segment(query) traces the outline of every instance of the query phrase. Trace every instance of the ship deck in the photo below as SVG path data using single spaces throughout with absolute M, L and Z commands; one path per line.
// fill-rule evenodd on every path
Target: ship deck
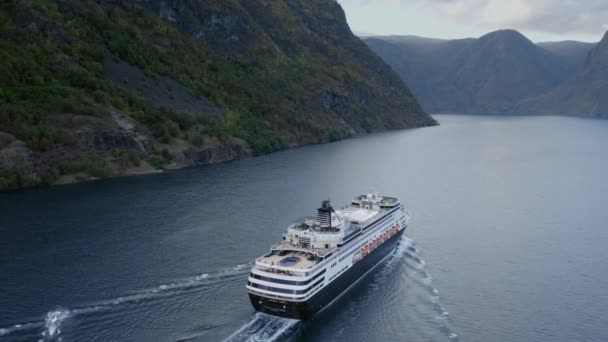
M 287 267 L 291 269 L 310 269 L 316 264 L 318 259 L 316 260 L 309 260 L 308 257 L 311 254 L 298 251 L 291 251 L 283 255 L 275 254 L 268 256 L 263 256 L 258 258 L 257 261 L 263 263 L 270 267 L 277 266 L 283 267 Z M 292 260 L 298 260 L 294 263 L 290 262 Z M 285 262 L 286 259 L 289 262 Z
M 300 223 L 289 226 L 286 233 L 289 237 L 282 240 L 273 245 L 270 253 L 255 259 L 258 265 L 275 272 L 285 272 L 311 269 L 317 264 L 328 257 L 335 251 L 339 249 L 345 236 L 350 237 L 355 230 L 360 230 L 368 226 L 375 221 L 380 219 L 399 204 L 398 199 L 389 197 L 379 199 L 370 195 L 365 195 L 357 198 L 352 202 L 339 210 L 335 211 L 338 222 L 332 225 L 327 217 L 324 227 L 318 219 L 308 218 Z M 322 248 L 323 245 L 330 248 Z M 318 238 L 310 239 L 315 236 Z
M 257 261 L 264 264 L 269 267 L 279 266 L 294 269 L 309 269 L 322 260 L 321 258 L 325 257 L 335 250 L 332 248 L 320 248 L 314 249 L 296 246 L 293 245 L 285 241 L 281 241 L 272 246 L 273 254 L 259 257 Z M 287 258 L 296 258 L 299 260 L 294 263 L 284 262 Z M 314 260 L 309 260 L 309 256 L 316 256 Z
M 315 254 L 322 257 L 334 250 L 331 248 L 320 248 L 314 249 L 297 246 L 295 246 L 286 241 L 281 241 L 272 246 L 272 250 L 278 250 L 291 251 L 298 252 L 306 254 L 307 253 L 315 255 Z

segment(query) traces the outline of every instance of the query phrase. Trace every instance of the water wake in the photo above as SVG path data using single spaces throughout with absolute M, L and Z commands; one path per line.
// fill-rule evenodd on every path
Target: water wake
M 441 303 L 441 298 L 439 295 L 439 290 L 433 286 L 433 278 L 426 269 L 426 263 L 420 258 L 418 249 L 412 244 L 406 250 L 404 254 L 406 261 L 403 265 L 411 270 L 416 276 L 411 279 L 425 290 L 425 291 L 429 293 L 429 299 L 436 316 L 434 317 L 440 331 L 450 340 L 457 341 L 459 337 L 449 326 L 449 312 L 445 309 Z
M 103 309 L 114 306 L 132 302 L 138 302 L 143 300 L 155 298 L 161 296 L 177 291 L 195 287 L 206 286 L 247 273 L 251 263 L 237 265 L 233 267 L 213 273 L 205 273 L 176 282 L 168 284 L 165 284 L 150 288 L 128 295 L 96 302 L 89 306 L 73 310 L 76 313 L 87 313 Z
M 295 328 L 300 322 L 297 320 L 277 317 L 264 314 L 259 312 L 254 314 L 251 320 L 246 323 L 222 342 L 227 342 L 246 341 L 250 342 L 265 341 L 276 341 L 283 338 L 285 334 Z
M 45 319 L 44 324 L 45 329 L 42 333 L 43 340 L 52 341 L 61 341 L 62 339 L 60 336 L 61 332 L 61 328 L 63 323 L 67 318 L 71 316 L 70 310 L 59 308 L 55 310 L 48 312 Z
M 61 341 L 61 328 L 64 321 L 68 318 L 73 318 L 77 316 L 111 309 L 114 307 L 131 303 L 138 303 L 142 301 L 179 294 L 186 289 L 211 285 L 228 279 L 237 277 L 248 272 L 251 263 L 246 263 L 218 271 L 209 273 L 205 273 L 168 284 L 164 284 L 139 291 L 135 293 L 115 298 L 108 299 L 90 303 L 70 310 L 65 308 L 59 308 L 48 312 L 42 320 L 16 324 L 8 327 L 0 328 L 0 337 L 22 331 L 29 331 L 35 329 L 43 328 L 41 341 Z
M 372 287 L 377 288 L 379 284 L 383 284 L 388 276 L 394 273 L 396 267 L 402 264 L 403 259 L 413 247 L 414 242 L 407 236 L 403 235 L 399 241 L 397 246 L 392 253 L 388 258 L 382 268 L 374 278 L 371 283 Z

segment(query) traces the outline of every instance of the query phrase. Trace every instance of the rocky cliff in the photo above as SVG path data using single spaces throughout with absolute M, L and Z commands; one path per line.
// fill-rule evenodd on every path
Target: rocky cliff
M 341 7 L 335 0 L 97 0 L 34 0 L 3 2 L 0 6 L 0 132 L 0 188 L 12 188 L 158 170 L 230 160 L 304 144 L 327 142 L 366 132 L 433 125 L 435 121 L 425 113 L 399 76 L 350 31 Z

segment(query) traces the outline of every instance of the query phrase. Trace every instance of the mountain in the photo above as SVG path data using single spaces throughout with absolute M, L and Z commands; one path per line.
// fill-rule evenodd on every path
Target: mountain
M 236 159 L 299 145 L 332 141 L 356 134 L 382 130 L 436 125 L 435 121 L 424 112 L 399 76 L 350 31 L 342 7 L 334 0 L 37 0 L 1 2 L 0 8 L 0 188 L 14 188 L 40 184 L 54 184 L 107 176 L 142 173 Z
M 501 30 L 489 33 L 477 39 L 442 40 L 408 36 L 374 37 L 364 39 L 368 46 L 394 68 L 404 81 L 410 85 L 413 92 L 427 111 L 435 113 L 464 113 L 487 114 L 512 112 L 525 99 L 541 95 L 557 86 L 575 72 L 581 56 L 590 45 L 565 42 L 558 44 L 544 43 L 537 45 L 515 30 Z
M 575 67 L 582 65 L 591 49 L 595 47 L 598 43 L 592 43 L 573 41 L 561 41 L 557 42 L 540 42 L 535 44 L 563 58 L 565 62 Z
M 464 94 L 459 91 L 450 80 L 445 79 L 445 75 L 452 69 L 453 61 L 445 56 L 453 56 L 475 41 L 471 39 L 455 40 L 443 40 L 431 39 L 413 36 L 390 36 L 388 37 L 374 37 L 364 39 L 365 43 L 389 64 L 411 88 L 425 110 L 433 113 L 456 112 L 464 113 L 467 106 Z
M 608 75 L 608 31 L 601 41 L 588 53 L 584 63 L 577 72 L 554 89 L 540 96 L 523 101 L 515 110 L 520 113 L 532 112 L 539 114 L 563 115 L 596 116 L 608 117 Z

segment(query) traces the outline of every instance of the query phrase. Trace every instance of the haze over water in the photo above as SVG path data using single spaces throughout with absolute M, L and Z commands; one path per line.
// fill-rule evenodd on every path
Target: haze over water
M 372 135 L 331 144 L 303 147 L 247 160 L 152 175 L 0 194 L 0 341 L 196 341 L 264 339 L 381 341 L 392 340 L 417 341 L 608 341 L 608 319 L 606 315 L 608 279 L 608 213 L 606 209 L 608 157 L 608 120 L 557 117 L 494 117 L 445 115 L 436 117 L 442 126 Z M 321 200 L 329 197 L 336 207 L 373 187 L 382 194 L 400 197 L 409 206 L 413 220 L 393 257 L 313 322 L 303 323 L 255 314 L 246 297 L 245 284 L 251 261 L 269 248 L 291 221 L 314 212 Z

